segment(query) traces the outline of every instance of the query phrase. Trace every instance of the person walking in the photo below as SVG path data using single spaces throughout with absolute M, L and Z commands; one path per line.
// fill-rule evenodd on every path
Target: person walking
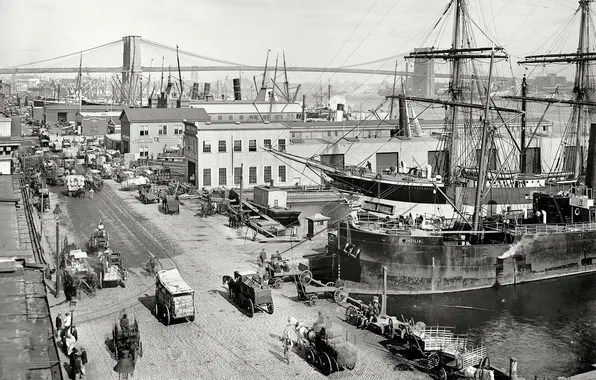
M 66 311 L 65 316 L 63 323 L 63 327 L 64 329 L 68 329 L 71 325 L 71 317 L 69 312 L 67 312 Z
M 260 266 L 263 267 L 265 266 L 265 262 L 267 258 L 267 255 L 264 248 L 263 248 L 260 254 Z
M 291 362 L 290 355 L 291 355 L 291 351 L 295 341 L 297 340 L 297 333 L 295 329 L 296 323 L 293 323 L 293 319 L 290 317 L 288 320 L 288 324 L 284 330 L 282 337 L 282 340 L 284 352 L 284 358 L 289 366 Z
M 74 338 L 75 342 L 78 341 L 78 331 L 77 331 L 75 326 L 72 326 L 71 329 L 70 334 L 71 332 L 71 334 Z
M 88 193 L 89 194 L 89 198 L 93 200 L 94 196 L 94 190 L 92 189 L 90 189 Z
M 81 360 L 81 372 L 82 376 L 85 376 L 85 366 L 88 362 L 87 353 L 85 349 L 83 348 L 81 348 L 81 354 L 80 352 Z
M 60 335 L 60 333 L 63 327 L 63 323 L 61 313 L 58 313 L 56 317 L 56 322 L 55 320 L 56 327 L 56 331 L 58 338 Z

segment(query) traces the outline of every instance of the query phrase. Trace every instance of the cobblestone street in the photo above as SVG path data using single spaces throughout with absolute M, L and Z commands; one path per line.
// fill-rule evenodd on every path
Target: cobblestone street
M 262 247 L 269 253 L 290 248 L 290 243 L 262 243 L 245 240 L 246 231 L 228 228 L 226 216 L 197 217 L 197 204 L 192 200 L 183 200 L 180 215 L 165 215 L 156 204 L 144 205 L 136 197 L 137 193 L 120 191 L 117 183 L 106 180 L 106 186 L 91 199 L 58 197 L 65 215 L 62 223 L 70 241 L 75 241 L 81 249 L 101 219 L 110 237 L 110 247 L 123 255 L 129 275 L 126 287 L 100 289 L 95 297 L 81 296 L 73 321 L 79 332 L 79 344 L 88 351 L 87 380 L 115 379 L 114 367 L 116 362 L 108 347 L 113 325 L 122 311 L 139 321 L 143 355 L 137 362 L 134 379 L 247 379 L 326 378 L 301 358 L 294 356 L 290 366 L 283 361 L 283 350 L 279 338 L 290 315 L 309 324 L 315 321 L 318 309 L 342 317 L 346 309 L 330 301 L 322 301 L 314 308 L 297 301 L 296 288 L 290 283 L 273 292 L 275 311 L 273 315 L 259 312 L 250 318 L 229 300 L 227 287 L 222 285 L 222 275 L 232 275 L 234 270 L 257 269 L 256 260 Z M 156 258 L 160 269 L 178 268 L 183 278 L 195 291 L 196 318 L 194 322 L 184 322 L 165 327 L 152 313 L 154 306 L 154 279 L 144 268 L 150 258 Z M 350 341 L 356 342 L 359 349 L 356 369 L 333 374 L 328 378 L 363 379 L 393 378 L 402 379 L 429 378 L 420 373 L 394 371 L 395 363 L 388 352 L 378 343 L 382 339 L 369 332 L 357 331 L 339 318 L 335 321 L 345 330 Z M 325 241 L 320 240 L 300 245 L 293 250 L 293 255 L 300 256 L 314 247 L 324 248 Z M 53 308 L 52 313 L 68 311 L 68 303 L 63 303 Z

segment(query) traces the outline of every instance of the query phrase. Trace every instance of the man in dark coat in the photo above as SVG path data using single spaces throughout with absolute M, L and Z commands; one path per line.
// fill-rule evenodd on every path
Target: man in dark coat
M 62 321 L 61 313 L 58 313 L 56 317 L 56 331 L 58 335 L 59 336 L 63 326 Z

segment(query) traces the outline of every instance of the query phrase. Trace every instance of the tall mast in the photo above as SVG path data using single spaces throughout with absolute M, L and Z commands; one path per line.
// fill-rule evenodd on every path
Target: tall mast
M 574 178 L 579 180 L 583 163 L 584 142 L 582 137 L 584 130 L 584 123 L 586 119 L 584 114 L 585 106 L 590 106 L 594 104 L 590 98 L 591 92 L 589 81 L 589 66 L 590 62 L 596 61 L 596 54 L 590 51 L 589 41 L 590 25 L 590 5 L 593 0 L 579 0 L 581 12 L 580 30 L 579 35 L 578 48 L 576 53 L 562 54 L 550 54 L 526 56 L 524 60 L 517 63 L 520 64 L 570 63 L 574 61 L 576 68 L 573 91 L 575 95 L 573 100 L 542 99 L 540 98 L 527 98 L 533 101 L 552 103 L 572 104 L 574 106 L 571 120 L 574 122 L 575 144 L 575 153 Z M 519 98 L 511 96 L 510 98 L 514 99 Z
M 265 88 L 266 76 L 268 61 L 268 60 L 270 49 L 268 49 L 264 71 L 263 76 L 262 84 L 261 88 Z
M 270 123 L 271 121 L 271 117 L 272 107 L 274 100 L 275 86 L 277 71 L 278 61 L 278 57 L 277 55 L 276 60 L 274 75 L 273 80 L 272 91 L 270 95 L 270 101 L 269 114 L 268 119 Z
M 576 100 L 581 101 L 589 100 L 589 94 L 587 90 L 587 85 L 589 84 L 588 71 L 589 62 L 585 60 L 579 59 L 576 63 L 576 71 L 574 91 L 576 94 Z M 580 6 L 582 10 L 581 18 L 579 42 L 578 43 L 578 53 L 583 54 L 587 53 L 589 48 L 589 42 L 590 4 L 592 0 L 580 0 Z M 583 156 L 582 135 L 582 122 L 584 114 L 584 104 L 579 104 L 577 108 L 576 149 L 576 155 L 574 171 L 574 178 L 578 180 L 581 170 L 583 164 L 582 160 Z
M 290 101 L 289 83 L 288 81 L 285 56 L 285 52 L 284 50 L 283 55 L 284 70 L 285 80 L 284 85 L 285 97 L 288 102 Z
M 395 91 L 397 74 L 398 62 L 396 59 L 396 61 L 393 81 L 392 96 L 395 96 Z M 391 99 L 390 109 L 389 120 L 393 119 L 394 103 L 394 98 Z M 402 86 L 402 93 L 403 91 L 403 84 Z
M 525 173 L 526 169 L 526 151 L 526 112 L 527 106 L 526 102 L 527 92 L 527 82 L 525 73 L 522 80 L 521 89 L 521 97 L 522 95 L 521 108 L 522 113 L 521 116 L 521 130 L 520 147 L 521 151 L 520 162 L 520 173 Z
M 476 193 L 474 211 L 474 231 L 478 231 L 479 223 L 481 212 L 481 200 L 485 182 L 485 177 L 488 158 L 486 153 L 487 149 L 487 131 L 489 123 L 490 90 L 491 89 L 492 73 L 494 57 L 494 52 L 493 50 L 491 57 L 486 95 L 486 102 L 485 106 L 481 142 L 481 148 L 479 168 L 478 181 L 476 188 Z
M 179 98 L 180 101 L 181 102 L 183 94 L 183 83 L 181 73 L 179 57 L 178 49 L 178 45 L 176 46 L 177 60 L 178 69 L 180 88 L 179 93 L 180 91 Z M 180 103 L 179 108 L 181 107 L 181 103 Z
M 451 136 L 449 154 L 449 179 L 452 183 L 456 176 L 456 164 L 460 154 L 459 149 L 459 134 L 457 121 L 458 119 L 458 109 L 455 105 L 451 107 Z M 461 70 L 461 62 L 457 54 L 454 54 L 453 61 L 452 75 L 451 82 L 449 86 L 449 91 L 453 102 L 459 102 L 463 101 L 462 96 L 462 91 L 460 82 Z M 456 52 L 460 47 L 461 34 L 462 3 L 466 0 L 455 0 L 455 10 L 454 26 L 452 42 L 452 49 Z
M 164 70 L 164 57 L 162 56 L 161 74 L 160 87 L 160 95 L 163 90 L 163 86 Z

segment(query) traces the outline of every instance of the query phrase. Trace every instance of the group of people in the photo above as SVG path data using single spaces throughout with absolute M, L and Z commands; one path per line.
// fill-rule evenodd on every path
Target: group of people
M 381 307 L 378 296 L 374 296 L 373 298 L 365 308 L 363 318 L 362 317 L 359 324 L 357 327 L 361 329 L 365 329 L 368 328 L 369 324 L 376 321 L 381 312 Z
M 62 348 L 69 358 L 70 370 L 70 379 L 82 379 L 85 375 L 85 366 L 88 362 L 86 350 L 83 348 L 78 349 L 75 344 L 78 340 L 78 332 L 76 328 L 72 323 L 72 317 L 68 312 L 64 314 L 64 320 L 60 312 L 56 317 L 56 331 L 61 340 Z

